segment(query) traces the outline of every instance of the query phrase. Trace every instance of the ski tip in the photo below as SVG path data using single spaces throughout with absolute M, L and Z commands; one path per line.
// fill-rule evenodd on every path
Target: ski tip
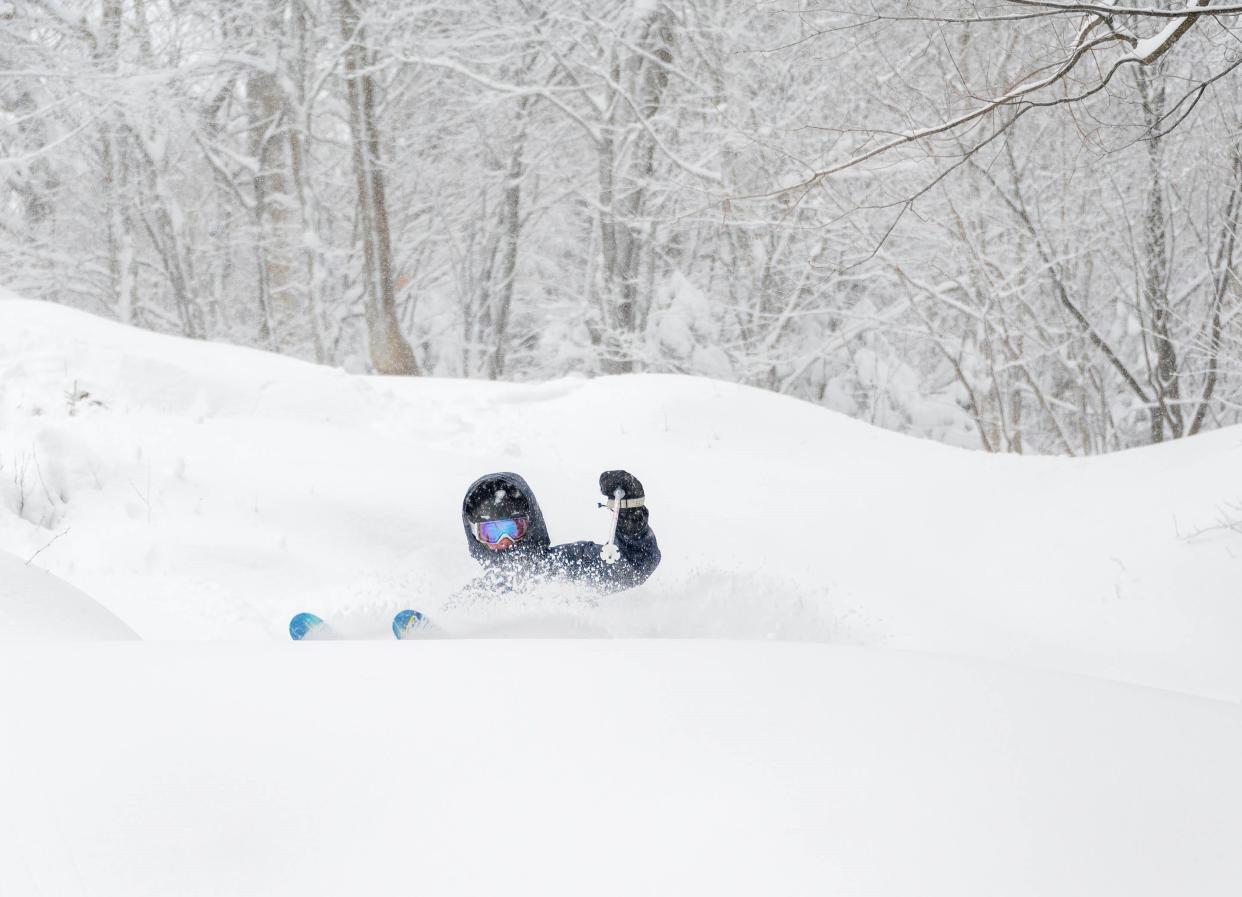
M 302 640 L 324 622 L 321 618 L 311 613 L 302 612 L 294 616 L 289 623 L 289 631 L 293 640 Z
M 409 637 L 427 624 L 426 617 L 421 612 L 407 609 L 396 614 L 392 622 L 392 629 L 396 639 L 404 639 Z

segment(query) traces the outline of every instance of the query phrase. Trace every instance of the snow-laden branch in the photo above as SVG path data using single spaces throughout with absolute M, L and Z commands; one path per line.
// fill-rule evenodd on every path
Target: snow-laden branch
M 691 175 L 711 183 L 722 185 L 723 179 L 719 172 L 710 170 L 682 158 L 659 137 L 633 97 L 610 77 L 605 76 L 602 78 L 632 111 L 638 124 L 648 135 L 661 154 L 676 166 Z
M 1069 59 L 1059 68 L 1048 76 L 1024 83 L 1003 95 L 988 102 L 984 105 L 947 121 L 914 131 L 903 133 L 881 145 L 814 174 L 811 178 L 769 194 L 748 198 L 765 198 L 811 187 L 833 175 L 903 146 L 959 128 L 1059 81 L 1073 69 L 1089 51 L 1108 43 L 1127 40 L 1125 35 L 1112 31 L 1079 45 Z
M 600 129 L 584 118 L 556 96 L 554 90 L 540 86 L 519 86 L 491 78 L 455 60 L 442 57 L 405 56 L 400 57 L 405 64 L 420 64 L 447 70 L 463 76 L 488 89 L 512 97 L 532 97 L 545 100 L 568 117 L 588 134 L 592 141 L 597 142 L 601 139 Z M 681 157 L 659 137 L 641 113 L 637 103 L 621 86 L 605 75 L 603 79 L 634 113 L 639 124 L 663 156 L 686 173 L 710 183 L 720 184 L 724 181 L 719 173 L 705 168 Z M 577 93 L 581 90 L 575 86 L 566 92 Z
M 1130 51 L 1114 61 L 1095 88 L 1081 95 L 1036 105 L 1064 104 L 1082 99 L 1106 85 L 1121 66 L 1129 64 L 1150 65 L 1170 50 L 1199 19 L 1213 9 L 1207 0 L 1190 0 L 1187 8 L 1192 12 L 1180 12 L 1158 33 L 1142 39 L 1114 25 L 1108 17 L 1122 10 L 1110 4 L 1087 4 L 1090 17 L 1078 32 L 1072 53 L 1059 67 L 1046 76 L 1024 81 L 1011 90 L 955 118 L 917 130 L 898 134 L 895 138 L 821 171 L 798 183 L 771 193 L 746 198 L 766 198 L 813 187 L 834 175 L 906 145 L 956 130 L 1004 107 L 1016 104 L 1064 79 L 1089 53 L 1108 44 L 1122 42 L 1130 45 Z M 1103 24 L 1109 25 L 1109 31 L 1092 39 L 1091 35 Z M 1021 4 L 1034 3 L 1040 0 L 1008 0 Z
M 1123 57 L 1123 63 L 1129 57 L 1145 65 L 1151 64 L 1167 52 L 1196 22 L 1205 12 L 1194 12 L 1172 20 L 1158 33 L 1135 43 L 1128 57 Z M 1202 8 L 1208 6 L 1208 0 L 1190 0 L 1186 8 Z
M 21 168 L 29 164 L 36 159 L 50 155 L 60 146 L 74 140 L 83 134 L 93 129 L 99 121 L 106 114 L 106 110 L 102 110 L 83 120 L 81 124 L 55 139 L 29 152 L 19 155 L 0 155 L 0 166 Z
M 1121 14 L 1154 18 L 1183 19 L 1186 15 L 1185 10 L 1172 10 L 1147 7 L 1135 7 L 1121 6 L 1114 3 L 1090 3 L 1058 2 L 1058 0 L 1006 0 L 1011 4 L 1020 6 L 1037 8 L 1059 13 L 1082 13 L 1106 16 Z M 1197 15 L 1233 15 L 1242 14 L 1242 4 L 1219 4 L 1213 5 L 1207 0 L 1192 0 L 1187 5 L 1187 9 L 1194 8 Z
M 487 89 L 512 98 L 531 97 L 544 100 L 564 114 L 587 133 L 592 142 L 598 142 L 600 138 L 599 129 L 580 115 L 556 95 L 556 91 L 551 88 L 540 86 L 518 86 L 509 82 L 497 80 L 457 61 L 443 56 L 414 56 L 406 54 L 398 57 L 403 64 L 424 65 L 449 71 L 462 76 Z M 579 88 L 566 89 L 566 93 L 577 93 Z

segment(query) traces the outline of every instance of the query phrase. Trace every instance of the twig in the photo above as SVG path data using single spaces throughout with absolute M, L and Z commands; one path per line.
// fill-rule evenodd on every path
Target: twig
M 25 562 L 25 566 L 30 566 L 33 560 L 41 553 L 70 531 L 71 527 L 66 527 L 66 529 L 52 538 L 51 540 L 39 549 Z
M 147 491 L 145 495 L 137 489 L 136 485 L 132 481 L 127 479 L 127 481 L 135 493 L 146 507 L 147 515 L 147 522 L 151 523 L 151 506 L 149 501 L 151 473 L 149 464 L 148 466 L 148 474 Z
M 1209 533 L 1225 530 L 1242 533 L 1242 502 L 1234 502 L 1218 508 L 1220 515 L 1218 523 L 1196 529 L 1185 536 L 1181 537 L 1183 541 L 1189 542 Z

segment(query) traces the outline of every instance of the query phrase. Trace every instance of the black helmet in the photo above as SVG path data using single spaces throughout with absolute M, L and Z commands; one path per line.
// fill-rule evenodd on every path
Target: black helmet
M 531 504 L 524 483 L 509 476 L 498 474 L 480 480 L 473 484 L 463 501 L 463 514 L 471 524 L 482 521 L 529 516 Z
M 537 499 L 524 479 L 511 471 L 485 474 L 467 488 L 462 505 L 462 522 L 470 554 L 479 562 L 488 565 L 502 565 L 519 562 L 520 558 L 530 559 L 545 552 L 551 543 Z M 477 524 L 489 520 L 502 520 L 519 517 L 528 518 L 524 535 L 508 551 L 491 551 L 477 539 Z

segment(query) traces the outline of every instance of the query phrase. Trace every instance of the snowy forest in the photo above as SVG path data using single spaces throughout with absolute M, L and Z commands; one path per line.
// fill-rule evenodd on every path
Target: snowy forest
M 1057 0 L 870 0 L 852 3 L 655 0 L 0 0 L 0 279 L 8 289 L 155 331 L 252 346 L 358 372 L 513 380 L 636 372 L 694 373 L 792 395 L 898 431 L 992 452 L 1087 455 L 1173 439 L 1242 421 L 1242 294 L 1237 237 L 1242 191 L 1242 5 L 1209 0 L 1064 2 Z

